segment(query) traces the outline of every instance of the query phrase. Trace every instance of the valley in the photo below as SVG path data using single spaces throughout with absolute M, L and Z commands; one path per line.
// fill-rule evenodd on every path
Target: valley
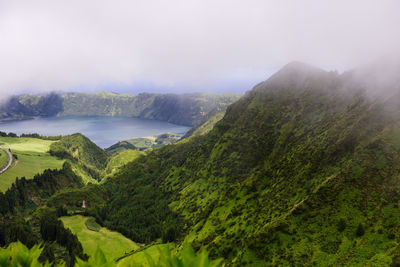
M 0 1 L 0 267 L 354 267 L 400 267 L 400 30 L 400 0 L 370 1 L 266 0 L 244 1 L 159 1 L 95 1 Z
M 81 133 L 59 136 L 55 140 L 21 137 L 0 137 L 1 145 L 11 150 L 23 162 L 24 156 L 30 156 L 32 162 L 48 162 L 42 166 L 53 170 L 35 170 L 41 174 L 31 179 L 18 179 L 13 186 L 4 187 L 4 193 L 0 193 L 0 211 L 4 216 L 0 221 L 0 245 L 5 246 L 18 240 L 27 245 L 43 242 L 46 257 L 58 263 L 64 262 L 69 266 L 81 261 L 94 261 L 101 258 L 112 266 L 128 266 L 134 262 L 148 266 L 155 262 L 188 258 L 212 260 L 216 265 L 243 266 L 396 266 L 400 258 L 399 180 L 400 124 L 398 96 L 372 98 L 368 95 L 358 74 L 329 72 L 298 62 L 292 62 L 254 88 L 224 110 L 208 115 L 179 140 L 170 135 L 129 139 L 120 142 L 105 150 Z

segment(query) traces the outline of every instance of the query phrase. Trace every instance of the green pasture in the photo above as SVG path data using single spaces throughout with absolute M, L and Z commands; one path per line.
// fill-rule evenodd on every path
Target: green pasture
M 69 216 L 60 218 L 64 224 L 64 226 L 68 228 L 75 234 L 76 234 L 83 247 L 85 253 L 89 255 L 89 256 L 93 255 L 98 246 L 103 252 L 108 260 L 113 260 L 120 257 L 133 250 L 140 247 L 134 242 L 117 232 L 111 231 L 106 228 L 101 227 L 99 231 L 95 231 L 89 230 L 85 224 L 85 222 L 89 218 L 79 215 Z
M 8 159 L 8 155 L 4 150 L 0 149 L 0 169 L 2 169 L 7 165 L 8 161 L 9 157 Z
M 147 258 L 145 255 L 146 254 L 149 256 L 156 262 L 158 261 L 160 254 L 160 249 L 162 250 L 165 248 L 171 247 L 171 245 L 169 244 L 159 244 L 148 247 L 144 250 L 141 251 L 133 254 L 119 261 L 117 265 L 118 267 L 131 266 L 149 266 Z
M 55 157 L 51 156 L 48 152 L 50 145 L 55 141 L 44 140 L 33 138 L 24 138 L 0 137 L 0 145 L 7 149 L 11 149 L 11 153 L 17 157 L 13 162 L 10 168 L 5 172 L 0 175 L 0 191 L 5 191 L 10 187 L 17 177 L 24 177 L 27 179 L 31 179 L 34 175 L 42 172 L 46 169 L 57 169 L 62 167 L 64 160 L 60 160 Z M 0 160 L 0 165 L 2 161 L 3 154 Z
M 144 153 L 140 151 L 136 150 L 127 150 L 116 153 L 112 156 L 109 161 L 106 168 L 106 172 L 109 174 L 113 174 L 114 173 L 121 167 L 125 164 L 136 159 L 142 155 L 144 155 Z

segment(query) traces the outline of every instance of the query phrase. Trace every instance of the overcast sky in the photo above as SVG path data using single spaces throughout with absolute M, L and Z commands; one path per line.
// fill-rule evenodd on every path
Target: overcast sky
M 29 91 L 72 90 L 105 90 L 136 93 L 141 91 L 180 92 L 206 91 L 223 92 L 229 91 L 244 92 L 292 60 L 299 60 L 330 70 L 345 70 L 381 56 L 393 53 L 400 48 L 400 0 L 337 0 L 333 1 L 315 0 L 278 0 L 274 1 L 260 0 L 186 0 L 144 1 L 94 0 L 0 0 L 0 91 L 2 95 Z

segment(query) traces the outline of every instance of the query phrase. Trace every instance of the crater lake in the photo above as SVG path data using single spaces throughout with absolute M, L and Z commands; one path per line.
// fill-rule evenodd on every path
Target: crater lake
M 106 148 L 120 141 L 133 138 L 150 136 L 165 133 L 172 133 L 182 136 L 191 128 L 187 126 L 178 125 L 162 121 L 144 119 L 128 117 L 85 116 L 63 116 L 61 117 L 42 117 L 28 120 L 0 122 L 0 131 L 7 132 L 12 132 L 19 135 L 23 134 L 37 133 L 46 136 L 51 136 L 66 135 L 76 133 L 81 133 L 89 138 L 101 148 Z

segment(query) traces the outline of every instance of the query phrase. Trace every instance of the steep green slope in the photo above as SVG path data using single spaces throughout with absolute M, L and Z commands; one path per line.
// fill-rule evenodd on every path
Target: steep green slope
M 211 131 L 217 122 L 221 120 L 224 116 L 225 114 L 225 110 L 223 110 L 207 116 L 206 117 L 203 122 L 196 126 L 192 128 L 185 134 L 184 138 L 186 138 L 192 136 L 197 136 L 206 134 Z
M 8 99 L 5 103 L 1 103 L 0 108 L 0 120 L 6 120 L 27 119 L 32 118 L 36 116 L 53 116 L 57 114 L 62 111 L 62 104 L 63 100 L 61 96 L 55 93 L 51 93 L 44 95 L 39 95 L 27 94 L 18 96 L 14 96 Z
M 137 150 L 124 150 L 126 151 L 121 151 L 114 154 L 113 154 L 108 163 L 106 169 L 107 174 L 112 174 L 116 172 L 124 165 L 129 162 L 134 160 L 143 155 L 144 155 L 144 152 L 141 152 Z
M 77 134 L 70 135 L 62 137 L 60 140 L 54 143 L 50 147 L 50 151 L 55 155 L 62 157 L 70 157 L 83 163 L 89 166 L 98 168 L 99 169 L 103 169 L 106 165 L 108 157 L 104 150 L 103 150 L 96 145 L 87 138 L 81 134 L 77 133 Z
M 58 157 L 63 159 L 67 159 L 71 161 L 72 166 L 75 171 L 82 176 L 86 182 L 92 181 L 89 178 L 93 178 L 97 180 L 102 180 L 102 171 L 106 168 L 108 160 L 108 156 L 106 152 L 91 141 L 87 138 L 81 134 L 77 133 L 77 134 L 70 135 L 62 137 L 60 140 L 54 143 L 50 147 L 50 154 Z
M 236 267 L 248 264 L 267 265 L 377 265 L 397 262 L 400 256 L 399 211 L 398 180 L 400 125 L 395 98 L 390 98 L 391 107 L 387 108 L 386 98 L 374 99 L 365 96 L 357 80 L 324 71 L 299 63 L 292 63 L 258 86 L 228 108 L 225 116 L 207 135 L 192 138 L 187 142 L 161 148 L 127 165 L 116 178 L 107 185 L 114 190 L 111 199 L 98 217 L 100 222 L 114 229 L 119 229 L 134 240 L 155 240 L 166 228 L 159 229 L 154 235 L 144 233 L 140 238 L 124 226 L 138 225 L 137 217 L 144 222 L 152 219 L 152 215 L 143 212 L 138 216 L 130 217 L 140 205 L 139 198 L 147 197 L 153 201 L 141 203 L 145 207 L 167 202 L 170 210 L 157 218 L 158 222 L 172 227 L 171 231 L 182 229 L 178 234 L 171 235 L 171 239 L 184 239 L 198 248 L 205 245 L 213 256 L 224 256 Z M 177 218 L 181 220 L 168 225 L 168 218 Z M 157 194 L 157 201 L 151 198 Z

